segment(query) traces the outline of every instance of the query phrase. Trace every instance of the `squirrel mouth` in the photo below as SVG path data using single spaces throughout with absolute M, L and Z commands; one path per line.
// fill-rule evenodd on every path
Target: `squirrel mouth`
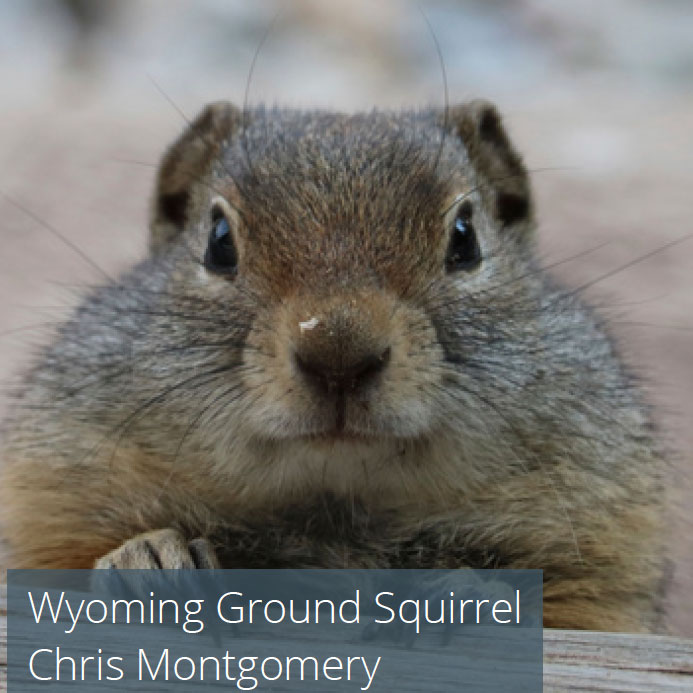
M 347 405 L 348 399 L 347 394 L 344 389 L 340 389 L 335 393 L 334 408 L 334 428 L 318 434 L 318 438 L 331 441 L 365 441 L 373 438 L 373 435 L 360 432 L 354 429 L 352 421 L 350 426 L 347 426 Z M 367 401 L 360 401 L 359 403 L 364 410 L 368 412 L 369 408 Z
M 343 433 L 346 425 L 346 397 L 343 389 L 339 391 L 338 390 L 335 402 L 335 431 L 338 433 Z
M 306 434 L 305 438 L 311 441 L 323 443 L 350 443 L 371 441 L 375 438 L 372 432 L 367 433 L 359 430 L 351 416 L 347 417 L 348 399 L 344 391 L 338 391 L 333 402 L 333 411 L 332 422 L 325 422 L 325 426 Z
M 369 435 L 351 431 L 339 430 L 335 429 L 323 431 L 325 432 L 314 433 L 307 435 L 306 439 L 312 442 L 323 444 L 354 443 L 362 443 L 371 441 L 375 438 Z

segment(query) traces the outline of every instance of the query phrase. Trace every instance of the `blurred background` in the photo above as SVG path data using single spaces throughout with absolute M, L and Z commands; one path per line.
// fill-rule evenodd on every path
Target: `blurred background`
M 670 549 L 674 570 L 669 591 L 667 624 L 671 632 L 693 636 L 693 240 L 666 247 L 693 231 L 693 5 L 687 0 L 419 0 L 69 0 L 0 0 L 0 247 L 0 391 L 5 393 L 41 338 L 41 328 L 66 314 L 84 285 L 100 281 L 94 268 L 45 228 L 48 224 L 110 273 L 126 268 L 144 254 L 149 191 L 161 151 L 205 102 L 220 99 L 274 103 L 346 108 L 444 103 L 442 72 L 422 8 L 440 44 L 452 102 L 482 96 L 498 102 L 512 135 L 534 173 L 542 255 L 546 264 L 584 253 L 554 270 L 563 281 L 578 286 L 593 281 L 586 295 L 610 319 L 625 354 L 646 383 L 675 462 L 671 475 L 679 494 L 671 500 Z M 623 265 L 658 250 L 639 263 Z M 261 45 L 250 82 L 250 67 Z

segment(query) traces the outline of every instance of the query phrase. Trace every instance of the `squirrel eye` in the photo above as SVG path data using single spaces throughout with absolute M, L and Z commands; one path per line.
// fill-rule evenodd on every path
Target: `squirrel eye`
M 446 268 L 449 273 L 461 270 L 470 270 L 476 268 L 481 262 L 481 252 L 473 225 L 471 220 L 473 211 L 471 203 L 467 201 L 461 204 L 455 217 L 445 262 Z
M 228 275 L 236 273 L 238 259 L 237 254 L 228 220 L 222 213 L 214 212 L 212 220 L 212 228 L 209 235 L 207 247 L 204 258 L 204 264 L 207 269 L 216 273 Z

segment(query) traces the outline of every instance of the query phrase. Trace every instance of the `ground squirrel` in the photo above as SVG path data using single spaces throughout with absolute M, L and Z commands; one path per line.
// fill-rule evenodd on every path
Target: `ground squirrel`
M 153 202 L 149 257 L 121 278 L 92 292 L 58 334 L 27 378 L 5 427 L 0 489 L 6 566 L 38 568 L 83 567 L 504 567 L 544 569 L 544 624 L 554 627 L 635 630 L 652 627 L 661 568 L 660 525 L 662 461 L 645 406 L 598 319 L 570 291 L 556 285 L 539 265 L 534 247 L 534 216 L 528 174 L 492 104 L 476 101 L 447 109 L 353 114 L 209 105 L 168 150 L 160 166 Z

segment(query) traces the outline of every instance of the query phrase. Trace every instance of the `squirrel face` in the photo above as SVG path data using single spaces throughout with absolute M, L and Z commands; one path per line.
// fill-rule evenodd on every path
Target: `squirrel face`
M 532 304 L 532 206 L 527 175 L 492 105 L 476 102 L 442 111 L 348 115 L 319 112 L 253 110 L 244 114 L 226 103 L 209 106 L 169 150 L 161 166 L 153 208 L 151 247 L 163 263 L 174 257 L 176 294 L 192 296 L 214 320 L 220 340 L 219 357 L 238 364 L 229 395 L 233 436 L 280 444 L 301 439 L 309 444 L 424 440 L 452 430 L 470 440 L 493 431 L 493 416 L 504 421 L 503 397 L 516 395 L 526 381 L 537 377 L 537 339 L 527 341 L 537 317 Z M 522 362 L 528 348 L 536 355 L 529 366 Z

